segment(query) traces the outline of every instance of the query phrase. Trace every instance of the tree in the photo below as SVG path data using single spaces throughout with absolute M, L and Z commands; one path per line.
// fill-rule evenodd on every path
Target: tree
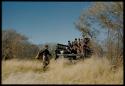
M 22 35 L 21 34 L 16 32 L 15 30 L 11 29 L 7 30 L 3 30 L 2 33 L 2 59 L 6 59 L 17 58 L 26 58 L 30 57 L 30 58 L 34 56 L 36 56 L 34 55 L 38 52 L 38 48 L 37 46 L 32 44 L 28 42 L 28 38 L 26 36 Z
M 97 33 L 95 34 L 99 33 L 97 32 L 101 33 L 102 29 L 100 28 L 102 28 L 107 31 L 107 38 L 103 40 L 107 41 L 105 45 L 107 51 L 107 57 L 111 59 L 111 60 L 115 58 L 119 58 L 123 56 L 123 2 L 94 2 L 92 5 L 92 6 L 82 13 L 79 19 L 75 24 L 78 30 L 79 29 L 83 34 L 87 34 L 92 35 L 92 37 L 93 39 L 93 33 Z M 97 35 L 94 34 L 95 37 L 97 38 L 98 35 Z M 97 29 L 94 29 L 95 28 Z

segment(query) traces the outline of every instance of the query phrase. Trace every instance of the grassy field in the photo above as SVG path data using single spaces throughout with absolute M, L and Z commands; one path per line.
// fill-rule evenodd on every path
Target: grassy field
M 56 61 L 52 59 L 48 68 L 45 72 L 43 70 L 41 64 L 41 62 L 37 60 L 19 60 L 15 59 L 4 61 L 2 61 L 2 84 L 123 84 L 123 66 L 121 66 L 115 70 L 112 69 L 112 66 L 106 58 L 100 58 L 92 56 L 94 57 L 87 59 L 83 61 L 78 61 L 74 62 L 74 64 L 65 59 L 59 59 Z

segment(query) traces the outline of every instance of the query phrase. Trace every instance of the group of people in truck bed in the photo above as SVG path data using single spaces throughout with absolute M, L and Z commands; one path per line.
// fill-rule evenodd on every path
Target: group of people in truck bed
M 89 44 L 90 39 L 88 38 L 84 38 L 84 40 L 79 38 L 80 39 L 75 38 L 75 40 L 71 42 L 69 40 L 68 42 L 68 46 L 67 50 L 71 52 L 72 52 L 72 49 L 75 53 L 73 54 L 81 54 L 86 53 L 84 52 L 90 49 L 88 44 Z
M 64 51 L 63 54 L 83 54 L 86 58 L 88 54 L 89 51 L 90 53 L 90 48 L 89 44 L 90 38 L 86 38 L 82 39 L 78 38 L 80 39 L 75 38 L 75 40 L 71 42 L 72 41 L 68 41 L 68 42 L 67 46 L 59 44 L 56 50 L 55 51 L 55 55 L 56 53 L 55 61 L 59 56 L 56 54 L 62 54 L 59 52 L 63 50 Z M 66 48 L 61 49 L 60 50 L 60 46 L 64 46 Z M 77 57 L 75 56 L 70 56 L 75 58 Z M 70 57 L 69 55 L 68 57 Z

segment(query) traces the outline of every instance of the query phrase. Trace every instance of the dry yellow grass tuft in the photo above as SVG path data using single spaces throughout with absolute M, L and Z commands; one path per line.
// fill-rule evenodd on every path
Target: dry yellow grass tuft
M 94 57 L 87 59 L 83 61 L 77 61 L 73 63 L 75 64 L 68 63 L 70 62 L 66 59 L 59 59 L 56 61 L 52 59 L 48 68 L 47 71 L 44 72 L 42 69 L 40 61 L 34 60 L 25 60 L 27 61 L 21 60 L 17 60 L 15 59 L 6 61 L 2 61 L 2 84 L 123 84 L 123 66 L 120 67 L 115 71 L 112 70 L 112 67 L 108 60 L 105 58 L 100 58 L 92 56 Z

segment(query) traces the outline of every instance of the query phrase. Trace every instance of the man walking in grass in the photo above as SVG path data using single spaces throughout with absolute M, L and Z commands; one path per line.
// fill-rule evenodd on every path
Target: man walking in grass
M 42 54 L 43 65 L 43 69 L 47 68 L 46 67 L 50 62 L 49 56 L 51 56 L 51 55 L 48 49 L 48 45 L 45 45 L 45 49 L 40 51 L 41 56 Z

